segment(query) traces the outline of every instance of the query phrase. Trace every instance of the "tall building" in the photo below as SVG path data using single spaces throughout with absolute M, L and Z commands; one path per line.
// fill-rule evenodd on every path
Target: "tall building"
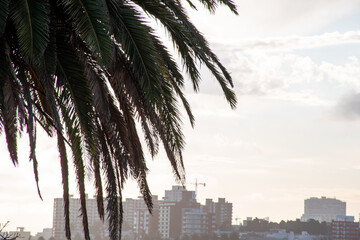
M 81 212 L 81 204 L 79 198 L 74 198 L 71 194 L 69 199 L 70 203 L 69 209 L 70 219 L 70 223 L 71 233 L 73 238 L 83 238 L 83 228 Z M 66 240 L 65 229 L 64 206 L 64 202 L 62 198 L 54 198 L 53 219 L 53 235 L 56 240 Z M 102 222 L 99 216 L 97 207 L 97 203 L 96 199 L 89 199 L 86 194 L 86 203 L 90 233 L 91 234 L 94 232 L 101 236 L 105 235 L 106 227 L 107 225 Z
M 159 204 L 159 230 L 160 234 L 163 239 L 176 239 L 186 235 L 206 233 L 212 233 L 216 228 L 216 214 L 212 212 L 206 212 L 200 203 L 196 202 L 194 191 L 190 191 L 178 186 L 173 186 L 171 190 L 166 190 L 165 195 L 164 202 Z
M 331 224 L 331 239 L 334 240 L 359 240 L 360 237 L 359 232 L 359 222 L 354 222 L 354 217 L 352 216 L 337 216 L 336 220 L 333 220 Z
M 128 198 L 123 202 L 123 208 L 124 212 L 123 214 L 124 224 L 126 224 L 128 228 L 132 230 L 138 236 L 143 233 L 148 234 L 152 231 L 152 232 L 156 232 L 158 228 L 159 202 L 157 195 L 153 195 L 152 198 L 153 205 L 152 214 L 150 214 L 147 206 L 143 198 L 139 196 L 138 199 L 134 199 Z
M 127 198 L 123 203 L 123 234 L 128 236 L 132 239 L 142 239 L 145 234 L 151 235 L 159 233 L 163 239 L 176 239 L 186 235 L 207 233 L 211 233 L 218 229 L 223 230 L 227 230 L 231 227 L 232 211 L 232 203 L 227 202 L 224 198 L 219 198 L 218 202 L 214 202 L 210 199 L 206 199 L 206 205 L 204 206 L 197 202 L 194 191 L 188 191 L 184 188 L 180 186 L 173 186 L 171 190 L 166 190 L 164 200 L 160 200 L 154 195 L 152 200 L 153 204 L 152 214 L 150 214 L 147 206 L 142 196 L 137 199 Z M 90 234 L 92 239 L 102 239 L 108 235 L 107 228 L 107 224 L 101 222 L 98 212 L 96 199 L 89 199 L 86 195 L 86 201 Z M 70 226 L 73 239 L 83 239 L 83 230 L 80 199 L 70 196 Z M 66 240 L 65 234 L 64 203 L 62 198 L 54 198 L 53 235 L 56 240 Z
M 224 198 L 218 198 L 218 202 L 213 202 L 213 200 L 211 199 L 206 199 L 206 202 L 204 207 L 204 211 L 215 214 L 216 224 L 216 228 L 219 229 L 227 230 L 231 229 L 232 223 L 232 203 L 227 202 Z
M 202 211 L 201 208 L 185 208 L 182 212 L 182 228 L 181 233 L 182 235 L 203 234 L 210 234 L 215 230 L 216 226 L 215 214 Z
M 183 192 L 186 192 L 186 194 L 190 194 L 191 195 L 191 199 L 192 201 L 196 201 L 196 196 L 195 191 L 187 191 L 185 187 L 176 185 L 177 186 L 172 186 L 172 189 L 170 190 L 165 190 L 165 194 L 164 201 L 171 202 L 179 202 L 181 201 L 183 196 Z
M 313 219 L 318 221 L 321 222 L 330 222 L 333 220 L 335 220 L 337 215 L 346 215 L 346 202 L 343 202 L 334 198 L 328 198 L 324 197 L 318 198 L 313 197 L 304 201 L 304 213 L 302 216 L 301 220 L 304 221 L 308 221 L 309 219 Z

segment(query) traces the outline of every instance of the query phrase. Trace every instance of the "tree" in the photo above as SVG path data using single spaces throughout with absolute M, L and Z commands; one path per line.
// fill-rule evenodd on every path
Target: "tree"
M 85 200 L 85 169 L 90 169 L 96 190 L 99 215 L 103 220 L 107 209 L 111 239 L 118 239 L 122 220 L 121 193 L 128 176 L 135 178 L 149 208 L 152 208 L 151 195 L 146 179 L 147 168 L 136 123 L 140 124 L 148 148 L 153 158 L 157 153 L 161 141 L 175 175 L 180 182 L 184 182 L 184 168 L 182 156 L 184 141 L 178 101 L 182 103 L 193 126 L 194 118 L 183 91 L 185 78 L 169 51 L 148 23 L 148 17 L 157 20 L 158 24 L 164 27 L 184 65 L 184 69 L 192 82 L 194 90 L 198 92 L 200 79 L 199 64 L 206 66 L 218 81 L 230 106 L 235 108 L 236 102 L 231 76 L 209 47 L 204 37 L 189 20 L 182 1 L 174 0 L 134 0 L 128 1 L 106 0 L 1 0 L 0 6 L 0 127 L 4 130 L 11 159 L 14 165 L 18 165 L 17 146 L 18 133 L 26 132 L 29 138 L 30 148 L 29 158 L 33 163 L 35 180 L 40 198 L 36 151 L 36 130 L 39 125 L 48 135 L 57 137 L 63 187 L 66 237 L 70 240 L 68 170 L 69 159 L 66 153 L 67 148 L 71 150 L 80 197 L 85 239 L 90 239 Z M 233 0 L 199 0 L 210 12 L 214 12 L 219 4 L 227 5 L 233 13 L 237 13 Z M 103 199 L 105 187 L 107 205 L 105 210 Z M 191 0 L 186 0 L 190 7 L 197 9 Z
M 4 224 L 0 224 L 0 239 L 3 240 L 15 240 L 19 238 L 20 237 L 22 237 L 17 233 L 10 233 L 5 231 L 6 226 L 9 224 L 9 221 Z

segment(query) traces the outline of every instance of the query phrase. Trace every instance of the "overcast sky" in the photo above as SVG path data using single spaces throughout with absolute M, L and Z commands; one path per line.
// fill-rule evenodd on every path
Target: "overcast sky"
M 322 196 L 333 197 L 347 202 L 347 214 L 358 218 L 360 211 L 360 101 L 360 0 L 300 0 L 296 1 L 282 0 L 237 0 L 239 16 L 233 16 L 228 9 L 221 8 L 214 17 L 204 12 L 191 12 L 192 19 L 209 40 L 213 49 L 232 74 L 238 99 L 237 110 L 230 110 L 214 78 L 204 69 L 200 93 L 194 94 L 189 86 L 186 92 L 196 117 L 196 125 L 193 130 L 186 120 L 184 128 L 187 143 L 184 155 L 188 182 L 206 182 L 206 187 L 198 186 L 198 199 L 202 202 L 207 198 L 224 197 L 233 204 L 233 216 L 243 219 L 248 216 L 257 217 L 269 217 L 273 221 L 300 218 L 303 212 L 303 202 L 305 198 Z M 28 161 L 27 138 L 19 141 L 20 167 L 14 168 L 9 158 L 3 135 L 0 142 L 0 222 L 11 221 L 9 229 L 23 226 L 34 233 L 52 225 L 53 198 L 62 196 L 61 176 L 56 143 L 39 132 L 38 149 L 40 184 L 44 202 L 38 198 L 31 165 Z M 149 181 L 153 194 L 164 196 L 164 190 L 175 184 L 170 165 L 161 153 L 153 162 L 149 157 Z M 125 197 L 136 197 L 139 193 L 135 183 L 130 181 L 125 188 Z M 92 184 L 88 184 L 88 193 L 92 195 Z M 72 184 L 72 193 L 76 194 L 76 186 Z M 188 189 L 195 189 L 190 183 Z

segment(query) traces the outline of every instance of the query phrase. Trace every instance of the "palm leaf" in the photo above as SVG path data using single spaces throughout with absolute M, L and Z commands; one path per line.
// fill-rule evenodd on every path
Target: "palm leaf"
M 64 209 L 65 223 L 65 235 L 68 240 L 72 239 L 71 238 L 70 225 L 70 214 L 69 210 L 70 206 L 69 195 L 69 185 L 68 174 L 69 176 L 68 167 L 68 161 L 66 153 L 66 149 L 63 136 L 59 131 L 57 135 L 58 139 L 58 147 L 60 158 L 62 176 L 63 190 Z
M 10 156 L 14 165 L 18 165 L 17 142 L 18 125 L 17 120 L 17 110 L 18 102 L 17 96 L 20 96 L 20 90 L 15 81 L 14 80 L 16 77 L 10 58 L 9 46 L 5 41 L 2 45 L 3 50 L 2 55 L 3 60 L 6 60 L 2 63 L 7 69 L 0 71 L 3 78 L 1 82 L 2 89 L 1 90 L 2 94 L 1 103 L 2 120 L 6 136 L 7 143 Z
M 117 180 L 113 164 L 111 160 L 111 156 L 110 156 L 105 134 L 101 129 L 100 125 L 98 125 L 98 134 L 102 152 L 102 160 L 106 177 L 106 187 L 105 187 L 107 194 L 106 201 L 107 199 L 107 209 L 109 224 L 110 239 L 115 240 L 120 239 L 121 227 L 119 223 L 121 216 L 119 216 L 119 211 L 118 207 L 119 205 L 118 201 Z
M 35 62 L 42 56 L 45 50 L 49 40 L 49 2 L 46 0 L 15 0 L 10 2 L 10 16 L 15 23 L 17 35 L 21 51 L 24 56 L 25 57 Z
M 73 29 L 77 32 L 84 42 L 88 45 L 90 49 L 99 61 L 100 64 L 108 65 L 110 61 L 111 57 L 111 47 L 109 23 L 109 16 L 104 5 L 103 1 L 89 0 L 74 0 L 70 1 L 66 0 L 61 0 L 59 1 L 63 6 L 68 18 L 73 24 Z
M 0 2 L 0 38 L 3 34 L 5 29 L 7 17 L 8 17 L 8 10 L 9 0 L 3 0 L 1 1 Z
M 131 5 L 122 1 L 106 0 L 110 15 L 112 16 L 111 23 L 117 43 L 121 45 L 121 48 L 131 61 L 131 65 L 132 71 L 135 77 L 140 83 L 145 95 L 146 99 L 152 102 L 156 102 L 161 94 L 161 90 L 159 86 L 162 80 L 158 75 L 159 71 L 157 56 L 158 55 L 149 36 L 153 34 L 153 30 L 149 27 L 136 9 Z
M 73 160 L 77 179 L 77 183 L 80 195 L 81 209 L 85 238 L 86 240 L 90 240 L 86 207 L 85 186 L 84 180 L 85 178 L 85 172 L 82 145 L 81 130 L 78 117 L 77 119 L 76 112 L 69 97 L 70 93 L 66 90 L 62 92 L 59 98 L 59 103 L 65 124 L 67 133 L 69 137 L 69 141 L 71 142 L 71 148 L 73 155 Z M 79 64 L 76 58 L 69 57 L 72 53 L 70 48 L 62 48 L 58 52 L 58 66 L 57 71 L 58 81 L 63 83 L 69 81 L 69 79 L 84 79 L 83 71 L 83 67 Z

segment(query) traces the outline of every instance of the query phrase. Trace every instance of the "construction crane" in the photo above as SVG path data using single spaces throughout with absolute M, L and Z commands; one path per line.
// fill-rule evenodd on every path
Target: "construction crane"
M 197 181 L 197 180 L 196 178 L 195 183 L 190 183 L 188 184 L 195 185 L 195 198 L 196 200 L 197 196 L 198 185 L 201 185 L 205 187 L 206 185 L 206 183 L 202 183 Z

